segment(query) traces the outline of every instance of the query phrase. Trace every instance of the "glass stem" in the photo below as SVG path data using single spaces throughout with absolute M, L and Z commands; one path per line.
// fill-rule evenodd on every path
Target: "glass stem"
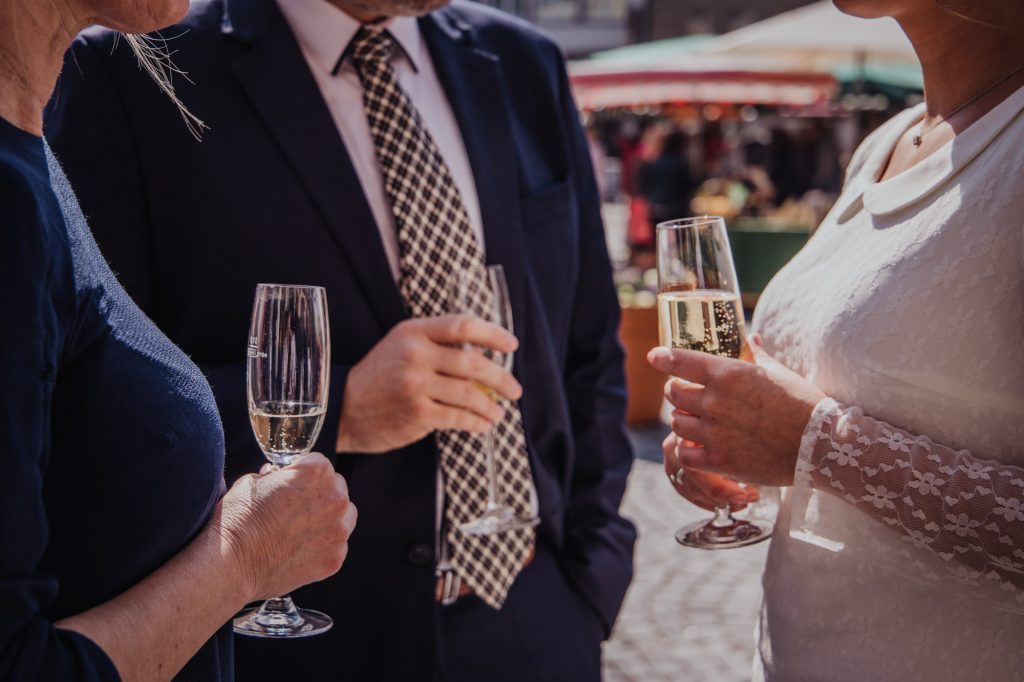
M 716 506 L 713 519 L 711 520 L 710 525 L 717 528 L 723 528 L 733 525 L 735 522 L 731 515 L 730 507 L 726 505 L 724 506 Z
M 257 613 L 254 619 L 259 625 L 269 628 L 295 627 L 301 624 L 303 620 L 290 596 L 285 595 L 281 597 L 271 598 L 265 601 Z

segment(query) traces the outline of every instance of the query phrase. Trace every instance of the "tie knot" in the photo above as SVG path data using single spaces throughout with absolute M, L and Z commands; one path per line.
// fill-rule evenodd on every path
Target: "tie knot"
M 394 48 L 394 40 L 388 31 L 381 29 L 372 29 L 362 25 L 351 42 L 351 53 L 354 64 L 361 70 L 365 67 L 380 66 L 389 62 Z

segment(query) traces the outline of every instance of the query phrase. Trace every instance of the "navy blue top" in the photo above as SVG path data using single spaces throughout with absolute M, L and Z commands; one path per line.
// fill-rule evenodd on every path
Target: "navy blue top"
M 43 140 L 0 119 L 0 370 L 0 680 L 117 680 L 118 674 L 104 652 L 86 637 L 53 627 L 53 622 L 96 606 L 130 588 L 177 553 L 203 527 L 223 490 L 223 435 L 213 396 L 201 372 L 134 304 L 115 279 L 98 250 L 67 181 Z M 233 667 L 230 629 L 227 625 L 202 647 L 181 673 L 181 679 L 231 680 Z

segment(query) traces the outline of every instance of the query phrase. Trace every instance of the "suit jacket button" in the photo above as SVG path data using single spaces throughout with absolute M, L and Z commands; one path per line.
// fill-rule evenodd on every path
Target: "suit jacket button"
M 408 550 L 408 558 L 411 563 L 418 566 L 423 566 L 432 562 L 434 553 L 432 547 L 425 543 L 416 543 Z

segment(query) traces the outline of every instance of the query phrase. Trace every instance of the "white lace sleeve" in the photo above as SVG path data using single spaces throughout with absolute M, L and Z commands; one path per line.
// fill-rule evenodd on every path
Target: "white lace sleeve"
M 988 600 L 1001 609 L 1024 613 L 1024 469 L 977 457 L 966 450 L 957 451 L 867 416 L 858 407 L 847 408 L 828 398 L 818 404 L 805 430 L 800 449 L 793 492 L 791 536 L 836 551 L 857 551 L 870 555 L 871 561 L 944 591 Z M 822 493 L 840 499 L 862 512 L 853 523 L 828 518 Z

